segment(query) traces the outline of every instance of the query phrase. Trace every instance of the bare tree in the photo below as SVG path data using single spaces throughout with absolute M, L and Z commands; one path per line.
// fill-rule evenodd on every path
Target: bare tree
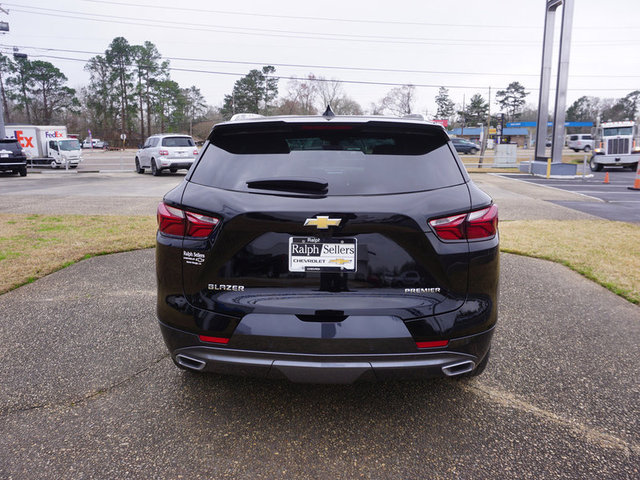
M 415 100 L 415 86 L 408 84 L 401 87 L 394 88 L 381 100 L 381 106 L 384 112 L 389 112 L 397 116 L 410 115 L 413 111 L 413 104 Z
M 323 77 L 318 77 L 317 87 L 320 104 L 320 109 L 322 110 L 326 109 L 327 105 L 331 105 L 332 109 L 335 111 L 341 100 L 345 95 L 343 91 L 342 83 L 334 79 L 328 80 Z
M 276 113 L 287 115 L 313 115 L 318 113 L 314 105 L 318 94 L 317 82 L 315 82 L 315 76 L 310 73 L 305 80 L 290 80 L 287 86 L 287 95 L 282 99 Z

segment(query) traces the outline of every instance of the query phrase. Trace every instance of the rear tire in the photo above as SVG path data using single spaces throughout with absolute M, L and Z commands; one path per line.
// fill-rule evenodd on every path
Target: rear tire
M 153 176 L 160 176 L 161 174 L 161 169 L 158 168 L 156 163 L 155 159 L 152 159 L 151 162 L 151 172 Z
M 587 144 L 584 148 L 584 152 L 587 153 L 591 151 L 591 147 L 588 145 Z
M 177 168 L 170 168 L 170 172 L 172 173 L 176 173 L 177 172 Z
M 591 171 L 598 172 L 602 170 L 603 166 L 603 165 L 596 162 L 595 160 L 595 156 L 593 156 L 590 160 L 589 162 L 589 166 L 591 170 Z
M 25 177 L 27 174 L 27 170 L 26 166 L 24 166 L 20 168 L 18 172 L 21 177 Z
M 145 169 L 141 167 L 140 163 L 138 158 L 136 156 L 135 161 L 135 168 L 137 173 L 140 174 L 144 174 L 145 170 Z
M 476 148 L 473 148 L 468 152 L 472 155 L 476 155 L 478 151 Z

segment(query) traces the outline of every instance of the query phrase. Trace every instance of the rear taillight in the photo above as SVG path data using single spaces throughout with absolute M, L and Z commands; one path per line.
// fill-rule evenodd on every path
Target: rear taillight
M 186 211 L 175 207 L 170 206 L 164 203 L 160 203 L 157 212 L 158 227 L 160 232 L 170 235 L 204 238 L 209 236 L 213 231 L 219 222 L 218 218 L 213 217 Z
M 437 341 L 426 341 L 422 342 L 418 341 L 416 343 L 417 348 L 437 348 L 446 347 L 448 344 L 448 340 L 441 340 Z
M 201 335 L 199 335 L 199 339 L 201 342 L 212 343 L 222 344 L 226 344 L 229 342 L 229 338 L 220 337 L 216 337 Z
M 483 209 L 474 211 L 464 214 L 459 214 L 430 220 L 429 224 L 433 229 L 439 238 L 443 240 L 464 240 L 489 238 L 495 235 L 497 231 L 498 219 L 498 209 L 496 205 L 492 205 Z
M 160 150 L 159 151 L 159 155 L 162 156 L 167 156 L 169 155 L 169 151 L 168 150 L 164 150 L 162 149 Z
M 199 153 L 197 149 L 194 149 L 193 154 L 195 156 L 197 156 Z

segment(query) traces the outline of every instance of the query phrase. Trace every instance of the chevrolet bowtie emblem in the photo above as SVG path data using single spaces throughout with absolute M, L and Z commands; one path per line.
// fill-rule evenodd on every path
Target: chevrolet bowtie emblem
M 329 226 L 339 226 L 341 222 L 341 218 L 330 218 L 327 216 L 318 216 L 315 218 L 309 218 L 305 220 L 304 226 L 315 226 L 319 229 L 328 229 Z
M 329 259 L 329 263 L 334 263 L 339 265 L 343 265 L 351 262 L 351 260 L 339 258 L 330 260 Z

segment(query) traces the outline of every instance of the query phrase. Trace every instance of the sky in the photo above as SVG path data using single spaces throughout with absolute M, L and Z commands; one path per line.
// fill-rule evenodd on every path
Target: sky
M 88 58 L 104 52 L 114 37 L 123 36 L 132 44 L 153 41 L 164 58 L 170 59 L 171 77 L 183 87 L 197 86 L 211 105 L 220 106 L 236 80 L 251 69 L 274 64 L 277 76 L 302 78 L 309 74 L 344 81 L 344 91 L 366 109 L 397 85 L 416 84 L 416 111 L 432 117 L 436 108 L 434 100 L 439 86 L 446 86 L 452 99 L 459 105 L 478 92 L 486 99 L 491 86 L 492 111 L 496 113 L 495 92 L 516 80 L 528 90 L 527 102 L 537 106 L 539 90 L 545 8 L 544 0 L 467 0 L 433 1 L 324 0 L 316 3 L 297 0 L 248 1 L 150 0 L 14 0 L 0 5 L 8 14 L 0 12 L 0 21 L 8 21 L 10 31 L 0 37 L 0 51 L 10 55 L 16 46 L 31 59 L 49 60 L 69 78 L 69 86 L 79 89 L 88 83 L 88 74 L 82 69 Z M 575 0 L 568 88 L 568 105 L 582 95 L 617 98 L 640 88 L 640 2 L 636 0 Z M 286 93 L 288 80 L 280 79 L 280 94 Z M 559 38 L 560 15 L 556 16 L 556 45 Z

